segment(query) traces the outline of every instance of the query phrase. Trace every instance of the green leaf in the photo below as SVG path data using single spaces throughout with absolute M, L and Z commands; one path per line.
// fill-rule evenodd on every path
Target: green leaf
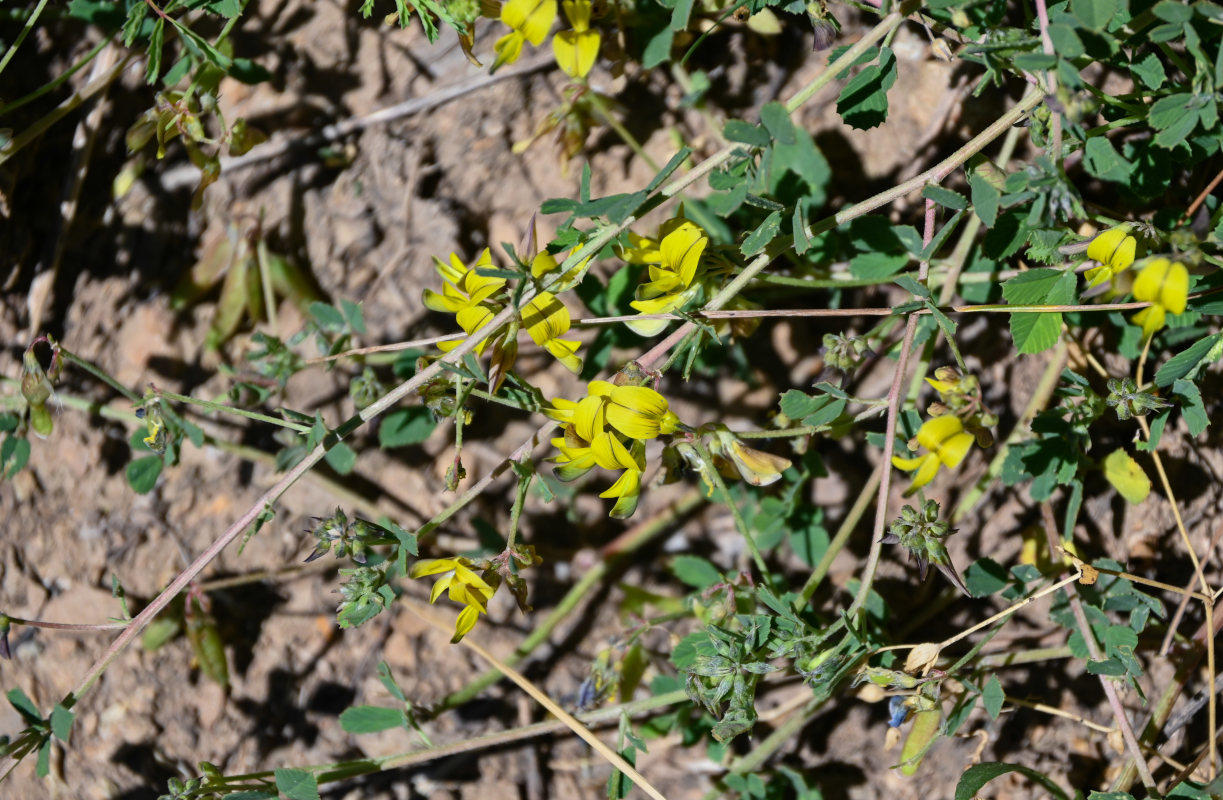
M 985 225 L 992 228 L 997 219 L 1001 192 L 979 172 L 975 170 L 969 174 L 968 179 L 974 211 Z
M 1174 382 L 1173 387 L 1173 393 L 1181 398 L 1181 412 L 1192 437 L 1197 437 L 1208 427 L 1210 420 L 1205 408 L 1202 396 L 1196 384 L 1187 380 L 1181 379 Z
M 419 406 L 413 406 L 390 412 L 383 418 L 379 428 L 379 443 L 382 448 L 387 449 L 420 444 L 427 440 L 437 425 L 429 409 Z
M 823 509 L 804 504 L 796 509 L 786 520 L 786 526 L 789 530 L 789 544 L 794 553 L 809 567 L 814 567 L 824 556 L 830 544 L 830 537 L 823 523 L 824 518 Z
M 367 330 L 364 319 L 361 305 L 347 299 L 342 299 L 339 301 L 344 318 L 347 322 L 350 329 L 354 332 L 360 335 L 367 335 Z M 513 278 L 521 277 L 515 272 L 512 276 Z
M 1117 11 L 1118 0 L 1072 0 L 1070 6 L 1071 12 L 1086 29 L 1094 31 L 1104 31 Z
M 986 557 L 978 560 L 969 566 L 965 571 L 963 576 L 966 586 L 973 597 L 984 597 L 1000 591 L 1008 585 L 1009 581 L 1006 570 L 995 561 Z
M 1021 765 L 998 762 L 987 762 L 972 766 L 964 772 L 957 784 L 954 800 L 973 800 L 984 786 L 1002 775 L 1013 772 L 1018 772 L 1045 788 L 1056 798 L 1063 800 L 1070 800 L 1069 796 L 1048 777 L 1030 768 Z
M 932 296 L 930 290 L 925 286 L 921 284 L 910 274 L 906 274 L 895 278 L 893 282 L 900 286 L 911 294 L 920 299 L 931 299 Z
M 1064 58 L 1073 59 L 1083 55 L 1085 51 L 1084 45 L 1072 26 L 1064 23 L 1053 23 L 1048 26 L 1048 31 L 1054 46 L 1055 52 Z
M 1158 90 L 1166 82 L 1167 76 L 1162 62 L 1154 52 L 1148 52 L 1143 58 L 1130 64 L 1130 70 L 1135 82 L 1144 86 L 1149 90 Z
M 242 10 L 241 0 L 212 0 L 205 4 L 205 8 L 211 12 L 230 19 L 234 18 L 240 15 Z
M 1005 702 L 1005 693 L 996 675 L 991 675 L 982 692 L 982 702 L 984 708 L 991 718 L 996 720 Z
M 671 30 L 676 32 L 684 30 L 688 27 L 689 19 L 693 5 L 693 0 L 675 0 L 670 25 Z
M 1145 500 L 1151 490 L 1151 481 L 1138 463 L 1123 449 L 1119 448 L 1108 455 L 1104 462 L 1104 473 L 1106 478 L 1126 501 L 1135 505 Z
M 642 67 L 648 70 L 654 68 L 670 59 L 674 32 L 669 26 L 665 26 L 648 41 L 642 53 Z
M 746 257 L 751 257 L 765 250 L 778 234 L 782 218 L 781 211 L 774 211 L 766 217 L 756 229 L 746 237 L 740 248 L 742 253 Z
M 922 190 L 922 197 L 933 201 L 937 204 L 955 210 L 962 210 L 968 208 L 968 200 L 959 193 L 935 184 L 926 184 Z
M 319 796 L 317 780 L 313 774 L 305 770 L 289 768 L 281 768 L 274 771 L 277 790 L 289 800 L 319 800 Z
M 160 74 L 163 49 L 164 45 L 165 19 L 160 16 L 154 24 L 147 51 L 146 81 L 149 85 L 156 83 Z
M 6 479 L 10 479 L 28 463 L 31 450 L 28 440 L 24 438 L 10 435 L 6 437 L 0 448 L 0 466 Z
M 1013 62 L 1015 67 L 1021 70 L 1034 72 L 1052 69 L 1056 66 L 1057 62 L 1056 56 L 1049 54 L 1034 52 L 1029 53 L 1022 53 L 1014 57 Z
M 773 139 L 782 145 L 794 145 L 797 140 L 795 134 L 794 126 L 789 113 L 782 103 L 774 101 L 764 105 L 761 111 L 761 119 L 762 123 Z
M 1164 387 L 1170 386 L 1177 380 L 1190 376 L 1210 355 L 1212 350 L 1223 341 L 1223 333 L 1214 333 L 1196 342 L 1188 348 L 1170 359 L 1159 368 L 1155 375 L 1155 382 L 1157 386 Z M 1217 359 L 1217 353 L 1211 360 Z
M 333 332 L 343 332 L 346 328 L 346 321 L 342 312 L 334 307 L 326 303 L 315 301 L 309 305 L 308 310 L 310 314 L 322 329 Z
M 42 717 L 33 701 L 27 696 L 21 688 L 17 687 L 7 691 L 6 696 L 11 705 L 16 709 L 26 722 L 31 724 L 42 722 Z
M 905 268 L 910 260 L 910 256 L 906 253 L 897 254 L 873 251 L 859 254 L 853 257 L 850 262 L 850 272 L 853 277 L 864 280 L 881 280 L 896 274 Z
M 131 488 L 138 494 L 146 494 L 154 488 L 163 466 L 163 458 L 159 455 L 149 455 L 130 461 L 126 468 L 126 477 Z
M 1132 171 L 1132 166 L 1117 151 L 1105 136 L 1097 136 L 1087 140 L 1084 152 L 1084 165 L 1088 172 L 1098 178 L 1115 182 L 1124 182 L 1128 180 Z
M 340 715 L 339 720 L 344 731 L 353 734 L 374 733 L 400 727 L 404 722 L 404 716 L 402 710 L 391 708 L 364 705 L 347 708 Z
M 645 190 L 648 194 L 657 189 L 692 153 L 690 147 L 684 146 L 664 165 L 647 186 Z
M 1178 0 L 1163 0 L 1153 8 L 1154 15 L 1165 22 L 1176 23 L 1185 23 L 1190 22 L 1193 16 L 1193 7 Z
M 54 707 L 50 716 L 50 725 L 53 735 L 62 742 L 66 744 L 69 742 L 71 730 L 74 720 L 74 712 L 66 708 L 61 704 L 56 704 Z
M 895 56 L 890 48 L 881 47 L 878 63 L 865 68 L 849 81 L 838 96 L 837 111 L 847 125 L 863 130 L 878 126 L 886 120 L 888 109 L 887 92 L 896 81 L 898 70 Z
M 357 454 L 350 446 L 343 442 L 338 442 L 326 452 L 325 459 L 329 465 L 340 475 L 348 475 L 354 467 L 357 459 Z
M 714 565 L 704 558 L 688 555 L 679 555 L 672 560 L 671 571 L 680 581 L 699 590 L 703 590 L 723 581 L 723 577 Z
M 727 140 L 762 147 L 768 146 L 771 140 L 769 133 L 765 129 L 738 119 L 731 119 L 726 123 L 723 133 Z
M 1016 305 L 1064 305 L 1073 302 L 1075 289 L 1075 273 L 1045 268 L 1028 270 L 1003 284 L 1003 294 L 1008 303 Z M 1060 337 L 1062 321 L 1061 312 L 1023 312 L 1011 314 L 1010 327 L 1016 346 L 1020 353 L 1029 354 L 1041 352 L 1054 346 Z
M 1088 674 L 1118 677 L 1126 675 L 1127 671 L 1122 662 L 1114 657 L 1103 661 L 1089 660 L 1086 665 Z

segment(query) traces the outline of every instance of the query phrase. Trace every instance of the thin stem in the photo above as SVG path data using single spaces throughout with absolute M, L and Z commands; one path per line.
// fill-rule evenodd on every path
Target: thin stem
M 274 425 L 301 433 L 310 433 L 311 426 L 293 422 L 288 420 L 214 401 L 204 400 L 159 389 L 154 389 L 156 394 L 166 399 L 190 405 L 210 411 L 228 414 Z
M 872 495 L 879 486 L 884 471 L 891 466 L 881 462 L 876 466 L 867 482 L 859 492 L 858 497 L 841 524 L 820 561 L 813 570 L 801 590 L 800 597 L 802 604 L 808 603 L 827 574 L 835 558 L 844 547 L 871 503 Z
M 96 365 L 61 346 L 59 350 L 60 354 L 65 360 L 74 364 L 95 377 L 134 403 L 139 403 L 143 400 L 138 394 L 122 384 L 116 379 Z
M 90 623 L 68 623 L 39 620 L 33 620 L 20 618 L 9 615 L 1 615 L 9 624 L 68 632 L 87 633 L 114 630 L 121 630 L 127 626 L 128 622 Z
M 646 152 L 639 141 L 632 134 L 611 112 L 601 96 L 594 89 L 589 89 L 585 97 L 601 118 L 642 161 L 654 172 L 660 171 L 660 167 Z
M 16 38 L 0 60 L 0 74 L 5 69 L 12 58 L 29 33 L 33 29 L 49 0 L 39 0 L 38 4 L 34 9 Z
M 711 454 L 699 437 L 693 437 L 690 442 L 701 460 L 701 476 L 711 484 L 719 498 L 730 510 L 737 530 L 746 543 L 755 564 L 763 580 L 771 584 L 771 574 L 750 528 L 744 519 L 741 511 L 731 496 L 725 483 L 714 464 Z

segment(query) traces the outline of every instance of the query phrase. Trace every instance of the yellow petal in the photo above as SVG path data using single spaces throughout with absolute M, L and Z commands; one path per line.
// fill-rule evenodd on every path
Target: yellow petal
M 937 451 L 941 443 L 962 432 L 963 428 L 961 420 L 953 414 L 946 414 L 941 416 L 931 418 L 922 424 L 916 437 L 920 445 L 929 451 L 933 452 Z
M 480 611 L 478 609 L 468 606 L 461 611 L 456 620 L 455 630 L 455 634 L 451 641 L 452 644 L 457 644 L 468 633 L 472 630 L 478 620 Z
M 1132 290 L 1136 300 L 1148 302 L 1158 302 L 1160 292 L 1172 263 L 1166 258 L 1157 258 L 1148 263 L 1139 273 L 1135 279 Z
M 604 399 L 598 396 L 588 396 L 578 403 L 573 415 L 573 426 L 575 433 L 587 442 L 593 442 L 596 437 L 603 432 L 606 418 L 606 403 Z
M 678 275 L 683 286 L 688 287 L 693 281 L 703 252 L 708 242 L 708 238 L 700 228 L 693 223 L 686 220 L 665 236 L 660 246 L 663 264 L 671 269 Z
M 556 0 L 510 0 L 503 4 L 500 17 L 502 22 L 512 29 L 519 32 L 534 46 L 539 46 L 547 35 L 557 15 L 557 7 Z
M 658 241 L 629 232 L 628 237 L 630 246 L 621 250 L 620 257 L 630 264 L 652 264 L 661 262 L 662 257 Z
M 1181 262 L 1173 262 L 1166 275 L 1160 291 L 1159 302 L 1167 311 L 1176 314 L 1183 313 L 1186 307 L 1189 284 L 1189 276 L 1187 268 Z
M 626 469 L 612 486 L 599 495 L 603 498 L 619 498 L 610 514 L 613 518 L 622 519 L 632 515 L 637 506 L 640 494 L 640 488 L 641 472 L 634 469 Z
M 458 566 L 458 560 L 453 558 L 446 558 L 444 559 L 427 559 L 416 562 L 410 569 L 409 574 L 410 578 L 415 578 L 452 571 Z
M 893 466 L 904 471 L 914 471 L 924 464 L 929 456 L 925 455 L 907 458 L 903 458 L 899 456 L 893 456 L 892 461 Z
M 522 319 L 532 340 L 538 345 L 542 345 L 546 342 L 562 335 L 570 329 L 571 319 L 567 308 L 551 292 L 540 292 L 522 311 Z
M 1137 243 L 1135 238 L 1127 234 L 1127 226 L 1117 226 L 1101 233 L 1090 243 L 1087 249 L 1087 256 L 1103 265 L 1108 266 L 1114 274 L 1123 271 L 1133 263 L 1136 252 Z
M 660 421 L 669 410 L 667 401 L 657 392 L 646 387 L 636 386 L 619 386 L 613 390 L 606 413 L 607 423 L 624 435 L 633 439 L 652 439 L 660 434 Z
M 953 436 L 943 442 L 937 450 L 937 457 L 944 465 L 950 468 L 955 468 L 963 461 L 975 441 L 973 434 L 965 432 Z
M 575 31 L 588 31 L 592 10 L 592 5 L 590 0 L 563 0 L 562 6 L 566 16 Z
M 600 43 L 600 35 L 592 31 L 569 30 L 558 33 L 552 39 L 553 50 L 557 62 L 563 72 L 574 78 L 580 79 L 586 77 L 596 61 Z
M 545 250 L 538 253 L 533 260 L 531 266 L 531 272 L 533 277 L 537 279 L 557 268 L 559 264 L 554 256 Z
M 495 59 L 491 67 L 491 71 L 496 71 L 500 66 L 515 63 L 520 56 L 525 39 L 524 35 L 517 31 L 513 31 L 498 39 L 494 45 Z
M 1165 308 L 1155 305 L 1137 312 L 1131 319 L 1134 323 L 1140 325 L 1143 329 L 1145 336 L 1150 337 L 1156 332 L 1164 327 L 1166 318 Z
M 544 344 L 545 349 L 572 373 L 577 374 L 581 372 L 584 360 L 575 354 L 582 343 L 572 340 L 554 339 Z
M 591 442 L 591 449 L 594 455 L 596 463 L 601 467 L 608 470 L 627 469 L 634 469 L 638 466 L 627 448 L 619 440 L 612 432 L 603 432 Z
M 453 575 L 447 575 L 435 583 L 431 591 L 429 602 L 432 604 L 448 589 L 453 580 Z
M 615 384 L 607 381 L 597 380 L 589 381 L 587 392 L 589 396 L 609 397 L 616 388 Z
M 910 486 L 906 491 L 906 495 L 914 491 L 926 485 L 931 482 L 937 473 L 940 465 L 937 457 L 931 455 L 927 455 L 916 473 Z
M 791 460 L 749 447 L 736 440 L 731 440 L 729 447 L 729 454 L 738 471 L 744 480 L 753 485 L 760 486 L 767 486 L 779 480 L 782 472 L 791 466 Z

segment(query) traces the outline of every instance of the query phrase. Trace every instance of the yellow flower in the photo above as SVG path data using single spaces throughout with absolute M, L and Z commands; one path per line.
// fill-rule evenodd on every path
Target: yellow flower
M 748 483 L 755 486 L 767 486 L 780 479 L 783 472 L 791 466 L 792 462 L 788 459 L 747 446 L 723 425 L 718 425 L 710 442 L 710 454 L 714 457 L 715 465 L 724 476 L 731 478 L 741 478 Z
M 593 257 L 588 257 L 573 267 L 557 282 L 548 286 L 551 291 L 559 293 L 573 288 L 581 282 L 589 267 Z M 544 250 L 538 253 L 532 261 L 531 268 L 532 276 L 537 280 L 558 268 L 559 263 L 556 257 Z
M 521 315 L 528 334 L 536 345 L 543 347 L 572 372 L 579 373 L 582 367 L 582 359 L 575 354 L 581 342 L 558 338 L 570 330 L 571 320 L 568 310 L 554 295 L 548 292 L 541 292 L 522 309 Z
M 910 458 L 893 457 L 892 462 L 895 467 L 907 471 L 916 471 L 912 484 L 905 492 L 906 496 L 930 482 L 936 474 L 940 465 L 955 468 L 962 462 L 975 440 L 973 435 L 965 430 L 959 417 L 949 414 L 928 419 L 922 425 L 916 437 L 917 444 L 928 451 L 927 455 Z
M 1128 226 L 1121 225 L 1110 229 L 1096 236 L 1088 246 L 1087 253 L 1088 258 L 1096 261 L 1100 265 L 1086 271 L 1085 276 L 1089 288 L 1096 286 L 1112 278 L 1132 265 L 1135 259 L 1137 244 L 1136 239 L 1128 234 Z
M 470 335 L 479 329 L 493 318 L 494 314 L 492 310 L 482 305 L 462 307 L 456 314 L 456 320 L 466 333 Z M 448 352 L 461 344 L 463 340 L 453 340 L 438 342 L 438 349 L 444 352 Z M 490 339 L 486 338 L 476 346 L 475 351 L 478 355 L 483 353 L 489 343 Z
M 591 0 L 565 0 L 562 4 L 564 11 L 572 26 L 572 30 L 564 31 L 555 35 L 552 41 L 554 53 L 558 64 L 564 72 L 571 77 L 580 79 L 585 77 L 593 66 L 597 57 L 601 40 L 600 34 L 589 29 L 591 10 Z
M 587 441 L 594 437 L 594 432 L 602 430 L 604 422 L 603 414 L 606 400 L 616 387 L 607 381 L 595 380 L 588 383 L 587 396 L 577 402 L 558 397 L 552 401 L 552 408 L 542 408 L 543 413 L 550 418 L 563 424 L 576 423 L 579 431 Z
M 662 224 L 657 241 L 630 234 L 631 247 L 622 251 L 622 257 L 630 263 L 649 264 L 649 281 L 638 287 L 632 307 L 644 314 L 662 314 L 683 307 L 700 291 L 700 284 L 697 280 L 703 254 L 709 240 L 702 228 L 680 216 Z M 644 336 L 655 335 L 668 325 L 666 320 L 645 320 L 627 323 L 631 329 Z
M 640 440 L 654 439 L 661 434 L 670 434 L 681 428 L 682 424 L 676 414 L 669 409 L 668 401 L 655 390 L 641 386 L 616 386 L 610 393 L 605 413 L 607 422 L 612 428 L 631 439 Z
M 456 620 L 455 634 L 450 643 L 457 643 L 475 626 L 480 614 L 487 613 L 487 603 L 494 593 L 496 587 L 488 583 L 472 569 L 472 562 L 464 557 L 420 560 L 410 570 L 410 577 L 414 578 L 445 573 L 432 589 L 429 603 L 433 603 L 446 591 L 450 599 L 465 606 Z
M 1166 258 L 1158 258 L 1149 262 L 1142 270 L 1134 281 L 1133 294 L 1136 300 L 1153 303 L 1149 307 L 1140 311 L 1131 318 L 1133 322 L 1142 326 L 1145 336 L 1150 337 L 1165 325 L 1167 313 L 1180 314 L 1186 309 L 1189 284 L 1188 269 L 1181 262 L 1172 262 Z
M 494 45 L 496 58 L 491 68 L 492 72 L 504 64 L 513 63 L 519 58 L 524 42 L 529 42 L 534 46 L 539 46 L 547 35 L 557 15 L 557 7 L 556 0 L 509 0 L 501 6 L 500 20 L 510 28 L 511 32 L 500 38 Z
M 618 519 L 626 519 L 634 513 L 639 502 L 642 471 L 635 469 L 626 469 L 615 483 L 598 496 L 605 498 L 618 498 L 609 516 Z
M 465 266 L 456 254 L 451 254 L 449 264 L 434 256 L 435 267 L 444 282 L 443 293 L 439 294 L 429 289 L 423 290 L 422 298 L 425 305 L 431 310 L 457 314 L 461 309 L 481 304 L 504 286 L 506 282 L 503 278 L 480 276 L 477 269 L 495 269 L 489 249 L 485 249 L 470 267 Z

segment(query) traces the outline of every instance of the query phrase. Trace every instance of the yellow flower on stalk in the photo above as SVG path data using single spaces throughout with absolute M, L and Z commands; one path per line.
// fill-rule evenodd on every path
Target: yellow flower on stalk
M 955 468 L 963 461 L 975 440 L 973 434 L 965 431 L 961 419 L 952 413 L 927 419 L 922 425 L 915 438 L 916 444 L 928 451 L 926 455 L 909 458 L 893 456 L 892 465 L 906 471 L 917 471 L 905 495 L 910 495 L 917 489 L 926 485 L 935 477 L 940 466 Z
M 495 269 L 489 249 L 485 249 L 470 267 L 463 264 L 457 254 L 452 253 L 448 263 L 434 256 L 435 268 L 444 281 L 443 292 L 439 294 L 430 289 L 424 289 L 422 296 L 425 306 L 432 310 L 447 313 L 457 313 L 464 308 L 481 304 L 505 286 L 505 278 L 483 276 L 478 274 L 478 269 Z
M 1087 247 L 1087 257 L 1100 265 L 1085 271 L 1088 289 L 1111 279 L 1132 265 L 1136 257 L 1137 245 L 1136 238 L 1128 234 L 1128 226 L 1123 225 L 1112 228 L 1097 235 Z
M 642 386 L 615 386 L 610 393 L 605 413 L 607 422 L 612 428 L 629 438 L 637 440 L 646 440 L 655 438 L 661 434 L 670 434 L 680 429 L 683 425 L 676 414 L 670 410 L 668 401 L 655 390 Z
M 1149 262 L 1140 272 L 1134 282 L 1132 291 L 1136 300 L 1153 303 L 1150 307 L 1141 310 L 1131 318 L 1134 323 L 1142 326 L 1145 336 L 1149 337 L 1166 325 L 1166 313 L 1180 314 L 1186 309 L 1189 285 L 1189 272 L 1181 262 L 1173 262 L 1166 258 L 1158 258 Z
M 515 62 L 520 56 L 524 42 L 529 42 L 534 46 L 539 46 L 546 37 L 557 15 L 557 7 L 556 0 L 509 0 L 501 6 L 500 20 L 512 30 L 501 38 L 494 45 L 496 57 L 490 71 L 495 71 L 502 65 Z
M 662 224 L 657 241 L 630 233 L 631 246 L 622 251 L 622 257 L 630 263 L 648 264 L 649 281 L 639 286 L 631 306 L 644 314 L 662 314 L 684 307 L 700 290 L 699 275 L 703 255 L 709 241 L 707 234 L 698 226 L 680 216 Z M 643 336 L 656 335 L 666 327 L 667 320 L 645 320 L 627 323 L 631 329 Z
M 551 292 L 541 292 L 522 309 L 521 317 L 528 334 L 536 345 L 543 347 L 572 372 L 579 373 L 582 367 L 582 359 L 575 354 L 581 342 L 558 338 L 570 330 L 571 322 L 570 314 L 565 306 Z
M 457 643 L 475 626 L 480 614 L 487 613 L 487 603 L 497 589 L 473 570 L 471 561 L 462 557 L 422 560 L 413 565 L 409 573 L 411 579 L 446 573 L 433 586 L 429 602 L 433 603 L 446 591 L 450 599 L 465 606 L 456 619 L 454 636 L 450 643 Z
M 616 502 L 608 516 L 618 519 L 625 519 L 632 516 L 636 509 L 639 502 L 642 470 L 634 469 L 626 469 L 613 485 L 599 495 L 602 498 L 616 498 Z
M 571 30 L 563 31 L 553 36 L 552 43 L 555 57 L 560 68 L 571 77 L 579 79 L 585 78 L 596 61 L 601 41 L 600 34 L 589 29 L 591 13 L 591 0 L 564 0 L 562 7 L 572 26 Z

